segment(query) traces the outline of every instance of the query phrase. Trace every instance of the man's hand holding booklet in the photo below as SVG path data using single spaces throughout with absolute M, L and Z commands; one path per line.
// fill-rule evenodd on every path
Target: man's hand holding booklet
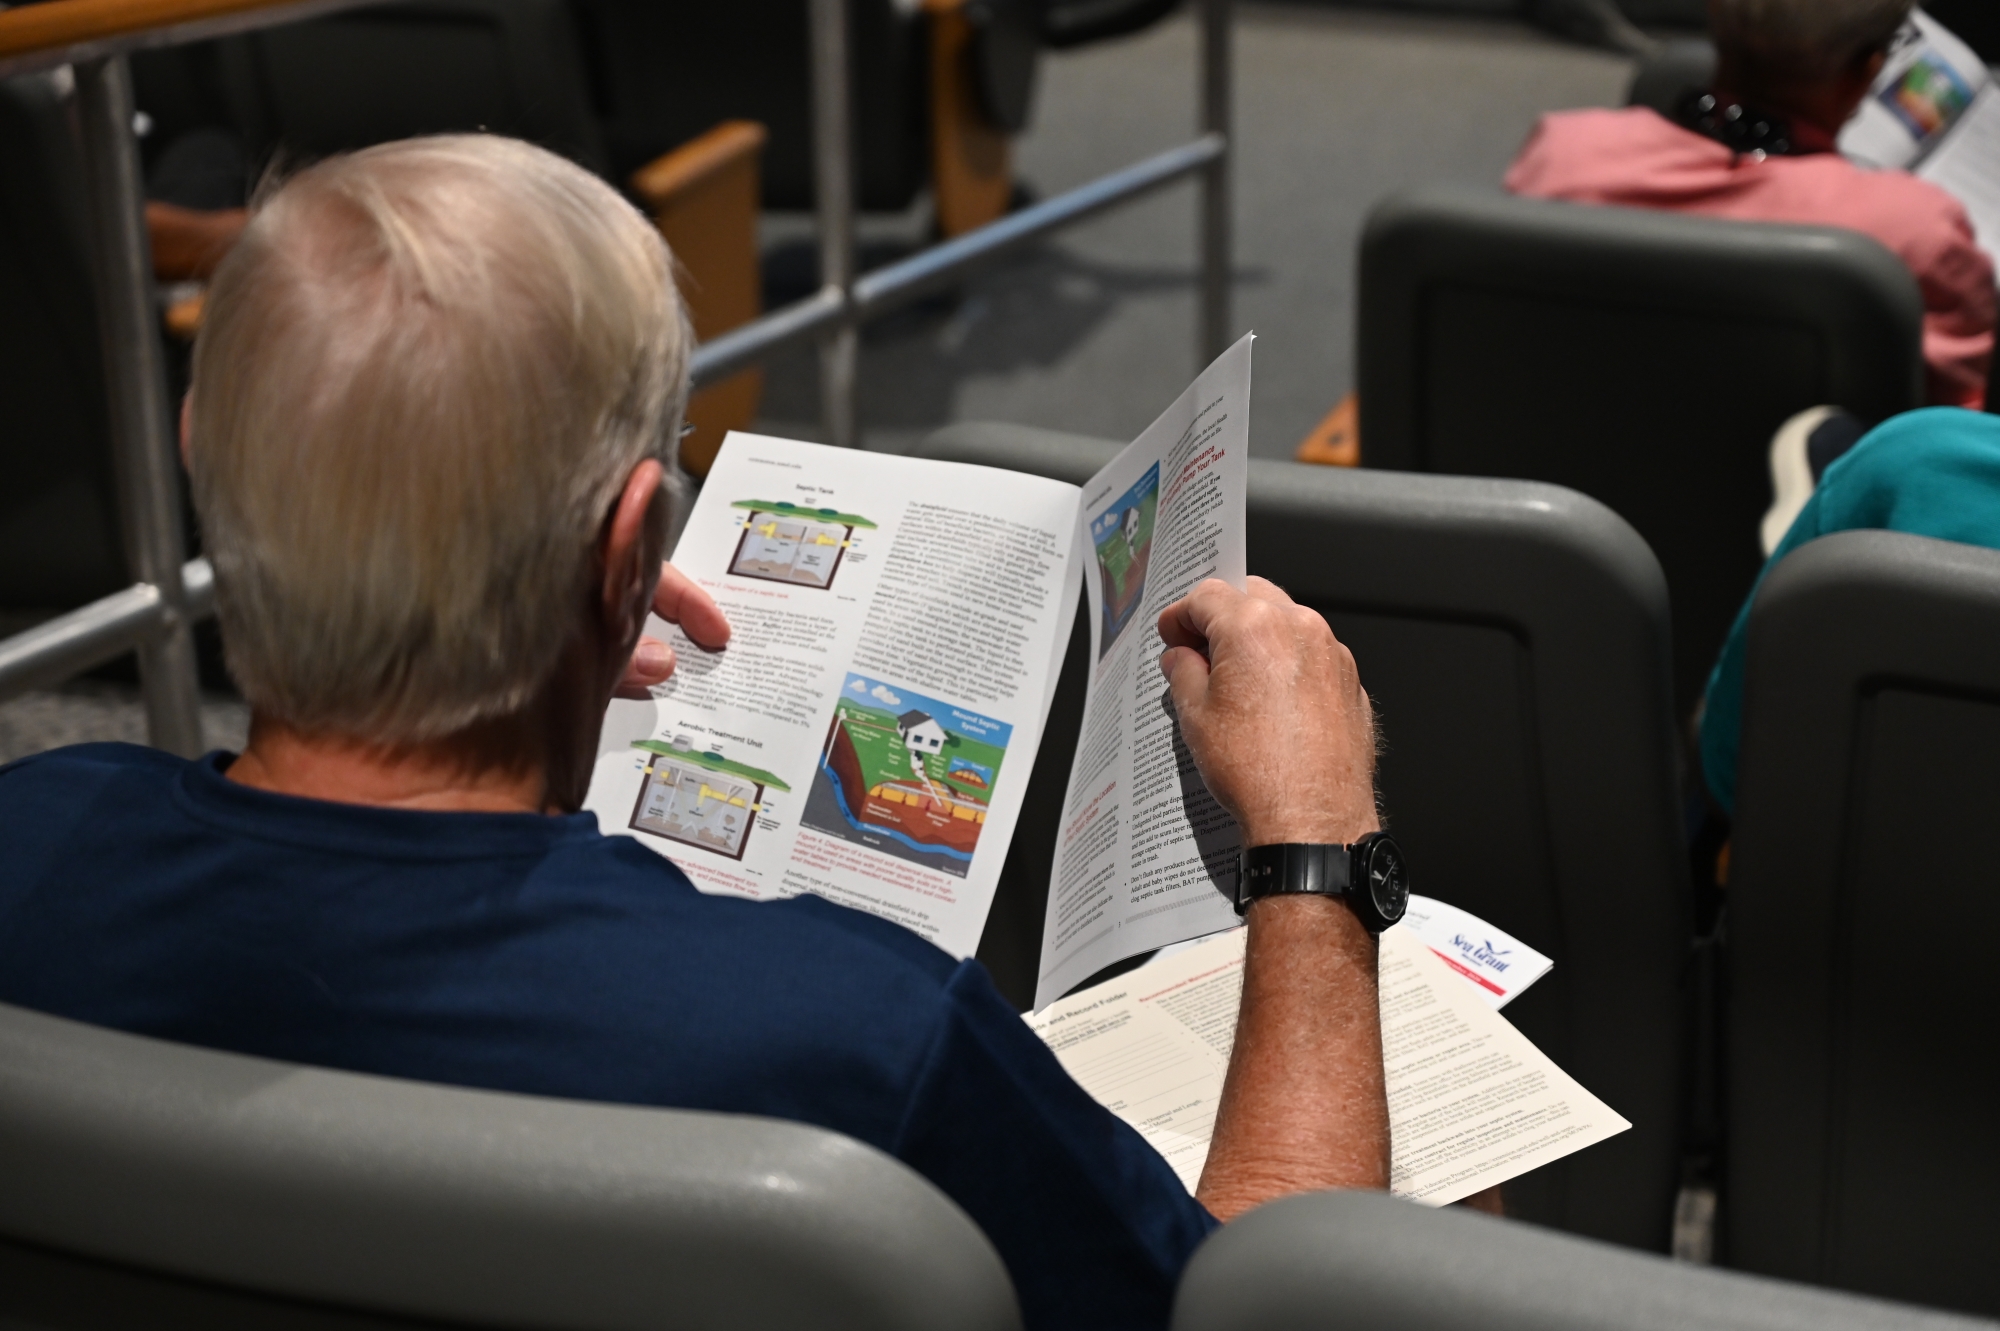
M 1206 370 L 1150 428 L 1082 488 L 1018 473 L 732 433 L 715 462 L 672 558 L 678 573 L 712 596 L 732 625 L 727 647 L 711 652 L 659 618 L 646 630 L 673 648 L 679 666 L 668 681 L 607 709 L 587 804 L 602 826 L 672 858 L 702 890 L 768 900 L 810 892 L 900 923 L 960 958 L 976 949 L 1026 792 L 1082 586 L 1091 623 L 1090 674 L 1050 883 L 1033 1026 L 1079 1083 L 1156 1146 L 1192 1190 L 1203 1173 L 1247 999 L 1237 874 L 1247 842 L 1346 842 L 1372 829 L 1372 734 L 1353 664 L 1315 615 L 1246 575 L 1245 534 L 1251 339 L 1247 336 Z M 1379 1004 L 1394 1191 L 1435 1204 L 1458 1200 L 1630 1126 L 1557 1068 L 1496 1012 L 1549 967 L 1530 947 L 1445 904 L 1412 897 L 1409 918 L 1380 937 Z M 1255 756 L 1233 729 L 1229 661 L 1210 658 L 1199 617 L 1221 596 L 1228 612 L 1323 635 L 1355 701 L 1322 687 L 1301 694 L 1349 715 L 1285 714 Z M 1310 785 L 1287 794 L 1230 774 L 1298 745 L 1356 749 L 1314 754 L 1320 768 L 1354 776 L 1368 827 L 1336 828 Z M 1106 966 L 1167 947 L 1171 952 L 1110 982 L 1071 992 Z

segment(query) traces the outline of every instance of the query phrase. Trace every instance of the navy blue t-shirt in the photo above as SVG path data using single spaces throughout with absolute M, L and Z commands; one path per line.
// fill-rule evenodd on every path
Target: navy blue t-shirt
M 960 963 L 903 928 L 810 896 L 769 904 L 703 895 L 671 864 L 628 839 L 602 836 L 592 815 L 429 813 L 348 806 L 271 794 L 229 782 L 223 753 L 192 763 L 147 748 L 105 744 L 63 749 L 0 768 L 0 1001 L 133 1032 L 319 1066 L 534 1094 L 775 1116 L 829 1127 L 883 1149 L 924 1174 L 967 1211 L 995 1244 L 1015 1281 L 1028 1327 L 1164 1327 L 1179 1271 L 1216 1222 L 1185 1191 L 1163 1159 L 1074 1083 L 972 960 Z

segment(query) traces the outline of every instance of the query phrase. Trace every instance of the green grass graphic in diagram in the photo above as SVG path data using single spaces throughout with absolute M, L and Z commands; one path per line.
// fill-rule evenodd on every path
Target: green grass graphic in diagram
M 850 675 L 843 688 L 801 821 L 814 830 L 963 878 L 985 825 L 990 795 L 1005 758 L 1011 725 L 864 676 Z
M 845 551 L 851 546 L 856 529 L 875 530 L 878 525 L 864 517 L 828 508 L 811 508 L 784 501 L 740 500 L 730 506 L 744 512 L 742 535 L 727 571 L 733 575 L 823 589 L 830 588 Z
M 1092 520 L 1090 528 L 1101 576 L 1102 622 L 1099 659 L 1108 654 L 1134 616 L 1143 598 L 1158 507 L 1158 465 L 1149 468 L 1126 492 L 1104 508 Z
M 683 736 L 672 743 L 651 740 L 635 742 L 633 747 L 649 753 L 630 825 L 631 829 L 741 860 L 766 788 L 789 793 L 790 786 L 772 773 L 722 757 L 719 753 L 695 751 Z

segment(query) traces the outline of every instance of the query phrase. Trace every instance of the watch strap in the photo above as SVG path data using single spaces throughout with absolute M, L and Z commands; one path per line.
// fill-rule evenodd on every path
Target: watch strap
M 1234 903 L 1237 914 L 1242 915 L 1251 901 L 1268 896 L 1310 894 L 1346 898 L 1351 884 L 1351 848 L 1345 845 L 1288 843 L 1247 848 L 1241 852 L 1238 880 Z

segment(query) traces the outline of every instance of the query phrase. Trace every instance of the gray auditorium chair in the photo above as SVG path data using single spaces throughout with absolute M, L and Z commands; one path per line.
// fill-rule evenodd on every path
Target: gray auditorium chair
M 1357 658 L 1387 744 L 1380 779 L 1390 824 L 1409 855 L 1415 889 L 1478 913 L 1554 957 L 1555 970 L 1507 1012 L 1542 1049 L 1636 1125 L 1633 1131 L 1509 1184 L 1509 1205 L 1532 1219 L 1640 1247 L 1666 1246 L 1682 1117 L 1682 975 L 1689 933 L 1683 848 L 1676 824 L 1664 589 L 1657 563 L 1629 527 L 1601 505 L 1571 491 L 1531 483 L 1393 474 L 1252 461 L 1248 505 L 1248 570 L 1270 577 L 1326 616 Z M 1088 634 L 1079 621 L 980 956 L 1019 1002 L 1031 995 L 1062 793 L 1079 729 Z M 930 437 L 925 454 L 1083 481 L 1116 451 L 1117 444 L 1012 426 L 960 424 Z
M 351 10 L 186 47 L 143 53 L 133 61 L 137 103 L 154 121 L 153 141 L 165 142 L 188 130 L 221 124 L 240 135 L 255 165 L 274 157 L 282 165 L 423 133 L 486 130 L 534 141 L 602 174 L 608 163 L 576 27 L 567 0 L 407 0 L 401 3 Z
M 1463 1211 L 1432 1210 L 1374 1193 L 1317 1193 L 1286 1199 L 1251 1212 L 1212 1236 L 1195 1255 L 1179 1286 L 1171 1331 L 1643 1331 L 1995 1331 L 1996 1324 L 1637 1254 Z
M 1761 564 L 1756 525 L 1771 500 L 1765 449 L 1785 418 L 1813 404 L 1836 403 L 1871 423 L 1922 403 L 1921 304 L 1914 280 L 1889 251 L 1859 233 L 1530 200 L 1456 187 L 1424 189 L 1390 198 L 1372 212 L 1360 245 L 1357 337 L 1362 449 L 1368 467 L 1537 479 L 1573 487 L 1607 504 L 1632 524 L 1660 558 L 1673 597 L 1675 698 L 1682 711 L 1693 706 L 1724 635 Z
M 1644 106 L 1671 118 L 1689 94 L 1708 90 L 1714 79 L 1717 58 L 1713 43 L 1704 37 L 1684 37 L 1661 43 L 1638 57 L 1626 98 L 1628 106 Z
M 1766 579 L 1752 612 L 1730 882 L 1727 1135 L 1720 1238 L 1727 1261 L 1746 1270 L 2000 1316 L 2000 1119 L 2000 1011 L 1993 998 L 1990 940 L 2000 935 L 2000 839 L 2000 552 L 1877 530 L 1825 536 L 1788 556 Z
M 120 543 L 95 306 L 85 245 L 85 202 L 78 143 L 57 81 L 47 75 L 0 80 L 0 636 L 129 585 Z
M 908 1168 L 844 1136 L 778 1120 L 514 1096 L 315 1069 L 164 1043 L 0 1005 L 0 1326 L 62 1331 L 194 1326 L 209 1331 L 350 1331 L 378 1327 L 531 1327 L 546 1331 L 639 1331 L 646 1328 L 1019 1331 L 1014 1293 L 997 1254 L 966 1215 Z

